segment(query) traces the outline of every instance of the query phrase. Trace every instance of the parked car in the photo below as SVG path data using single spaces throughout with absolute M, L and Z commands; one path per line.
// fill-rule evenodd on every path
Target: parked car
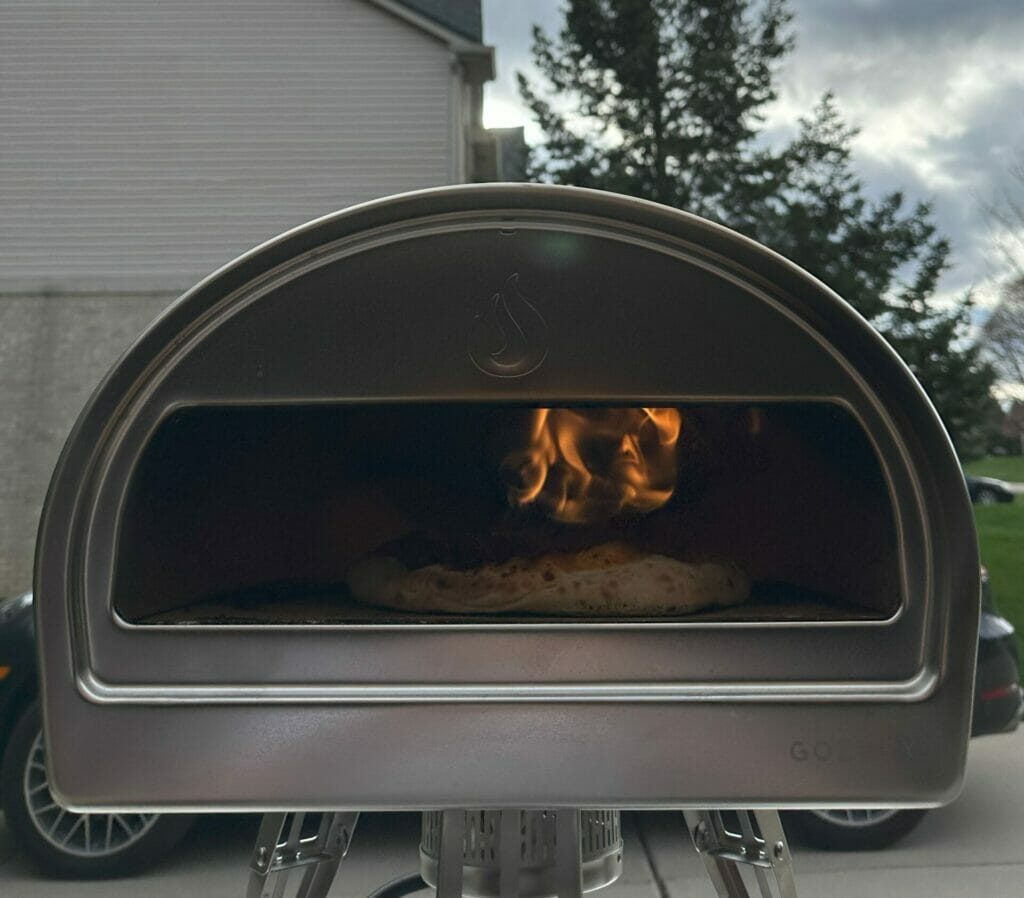
M 994 478 L 965 475 L 968 490 L 970 498 L 973 503 L 986 505 L 993 504 L 1013 502 L 1015 495 L 1010 488 L 1007 482 Z
M 38 697 L 38 678 L 31 592 L 0 601 L 0 798 L 0 803 L 12 838 L 46 874 L 59 877 L 98 878 L 134 873 L 163 857 L 184 834 L 193 820 L 192 815 L 119 813 L 115 814 L 84 814 L 61 809 L 50 792 Z
M 183 836 L 195 818 L 185 814 L 81 814 L 61 809 L 49 791 L 38 699 L 37 668 L 31 593 L 0 601 L 0 801 L 13 838 L 48 875 L 82 878 L 98 878 L 136 872 L 160 859 Z M 1024 705 L 1019 679 L 1019 657 L 1014 627 L 996 611 L 986 570 L 982 569 L 982 609 L 972 732 L 974 736 L 1011 731 L 1017 727 Z M 786 827 L 801 841 L 817 847 L 838 850 L 886 848 L 912 830 L 926 814 L 924 810 L 860 809 L 787 812 Z
M 1013 625 L 999 614 L 993 598 L 987 570 L 982 568 L 982 606 L 972 726 L 972 737 L 1009 732 L 1016 729 L 1024 712 L 1024 696 L 1020 683 L 1019 649 Z M 801 842 L 827 850 L 872 850 L 886 848 L 905 836 L 919 824 L 927 812 L 923 809 L 836 809 L 832 810 L 788 812 L 784 816 L 786 829 Z

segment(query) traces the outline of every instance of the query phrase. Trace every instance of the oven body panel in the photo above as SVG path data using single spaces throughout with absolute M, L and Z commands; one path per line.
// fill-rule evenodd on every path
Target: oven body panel
M 666 807 L 927 804 L 950 799 L 958 788 L 966 752 L 978 611 L 978 560 L 964 482 L 940 422 L 907 370 L 868 325 L 823 286 L 779 257 L 730 232 L 674 210 L 586 191 L 502 186 L 438 190 L 368 205 L 309 224 L 247 254 L 190 291 L 142 336 L 98 389 L 71 436 L 52 483 L 40 531 L 36 592 L 52 782 L 69 805 L 101 808 L 380 808 L 536 806 Z M 487 403 L 822 402 L 840 406 L 860 423 L 877 452 L 894 508 L 901 595 L 900 610 L 886 619 L 845 621 L 546 623 L 200 627 L 135 625 L 118 614 L 112 600 L 126 493 L 149 440 L 174 411 L 192 407 L 399 402 Z M 473 329 L 496 299 L 514 291 L 543 322 L 508 368 L 495 368 Z
M 955 702 L 845 706 L 841 704 L 764 706 L 732 703 L 557 703 L 455 704 L 180 706 L 90 705 L 77 697 L 62 704 L 51 786 L 64 805 L 91 809 L 224 810 L 490 808 L 515 802 L 521 807 L 679 808 L 684 807 L 827 807 L 928 806 L 951 801 L 960 790 L 962 772 L 958 756 L 948 746 L 966 737 Z M 935 721 L 947 724 L 945 749 L 935 747 Z

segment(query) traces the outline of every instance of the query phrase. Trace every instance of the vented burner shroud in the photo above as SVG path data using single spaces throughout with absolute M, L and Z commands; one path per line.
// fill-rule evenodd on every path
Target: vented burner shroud
M 579 877 L 582 892 L 590 892 L 611 884 L 621 875 L 623 844 L 619 811 L 480 810 L 464 812 L 462 893 L 470 898 L 499 898 L 502 894 L 502 876 L 512 877 L 518 898 L 553 898 L 565 885 L 566 877 Z M 423 813 L 420 853 L 421 875 L 428 884 L 437 888 L 439 863 L 442 849 L 443 811 Z M 574 836 L 577 843 L 565 847 L 560 841 Z

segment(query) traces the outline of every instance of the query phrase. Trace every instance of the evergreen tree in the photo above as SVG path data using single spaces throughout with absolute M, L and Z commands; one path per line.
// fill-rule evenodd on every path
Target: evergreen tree
M 577 0 L 568 4 L 564 28 L 555 41 L 536 26 L 533 30 L 533 58 L 548 84 L 545 97 L 520 72 L 517 77 L 521 94 L 546 135 L 541 163 L 533 173 L 553 182 L 613 190 L 717 217 L 746 196 L 764 194 L 759 182 L 780 172 L 780 159 L 755 147 L 763 107 L 777 96 L 773 81 L 775 64 L 791 49 L 792 39 L 784 32 L 790 19 L 783 0 L 769 0 L 757 16 L 749 12 L 749 0 Z
M 994 374 L 965 339 L 970 307 L 969 296 L 949 309 L 933 302 L 938 281 L 948 265 L 949 242 L 937 233 L 929 204 L 908 205 L 901 191 L 871 201 L 853 168 L 850 145 L 857 132 L 842 121 L 832 95 L 826 94 L 786 146 L 771 148 L 762 137 L 764 107 L 776 98 L 776 68 L 793 46 L 786 0 L 569 0 L 563 28 L 555 39 L 534 28 L 533 57 L 545 83 L 541 88 L 519 73 L 519 91 L 544 133 L 544 142 L 534 149 L 532 174 L 538 180 L 611 190 L 661 202 L 717 220 L 779 251 L 824 281 L 868 318 L 902 355 L 930 395 L 963 455 L 972 454 L 981 442 Z

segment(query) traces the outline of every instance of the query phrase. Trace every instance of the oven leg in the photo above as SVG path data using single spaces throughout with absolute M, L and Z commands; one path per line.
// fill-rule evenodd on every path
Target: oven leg
M 720 898 L 751 898 L 742 871 L 749 870 L 762 898 L 796 898 L 790 854 L 778 813 L 770 810 L 741 811 L 683 811 L 688 831 Z M 251 860 L 246 898 L 284 898 L 292 872 L 302 868 L 302 877 L 291 898 L 325 898 L 348 850 L 359 812 L 312 813 L 314 812 L 267 813 L 263 819 Z M 580 812 L 564 811 L 556 815 L 554 846 L 557 898 L 583 898 Z M 441 814 L 436 898 L 462 898 L 465 830 L 465 811 L 451 809 Z M 504 810 L 499 817 L 500 898 L 517 898 L 519 891 L 519 811 Z M 315 832 L 306 824 L 308 820 L 315 823 Z
M 292 812 L 288 813 L 271 813 L 264 815 L 250 864 L 250 873 L 246 898 L 283 898 L 291 873 L 302 868 L 302 877 L 293 898 L 326 898 L 339 866 L 347 852 L 358 817 L 358 812 L 330 812 L 322 813 Z M 305 827 L 307 819 L 311 821 L 318 816 L 315 834 Z
M 778 813 L 773 810 L 743 810 L 727 812 L 713 810 L 687 811 L 682 812 L 695 847 L 701 856 L 708 874 L 720 898 L 751 898 L 741 872 L 745 869 L 750 870 L 762 898 L 797 898 L 789 849 Z M 736 824 L 723 818 L 723 814 L 736 817 Z
M 461 810 L 445 810 L 441 814 L 440 846 L 437 875 L 436 898 L 462 898 L 463 890 L 463 863 L 465 832 L 465 812 Z
M 558 810 L 556 814 L 555 824 L 556 830 L 555 850 L 556 858 L 556 874 L 558 878 L 558 898 L 583 898 L 582 869 L 582 856 L 580 832 L 580 812 L 576 810 Z

